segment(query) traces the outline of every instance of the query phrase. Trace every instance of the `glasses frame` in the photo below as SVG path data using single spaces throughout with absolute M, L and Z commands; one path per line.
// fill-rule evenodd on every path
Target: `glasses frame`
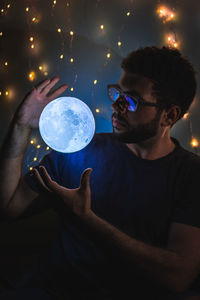
M 108 84 L 107 87 L 107 92 L 109 100 L 114 103 L 122 96 L 126 101 L 129 101 L 125 99 L 125 96 L 127 96 L 131 98 L 135 103 L 136 101 L 136 108 L 135 111 L 127 109 L 132 112 L 136 112 L 140 104 L 148 106 L 157 107 L 161 108 L 162 106 L 156 103 L 149 102 L 145 100 L 141 97 L 134 91 L 128 92 L 123 92 L 119 87 L 117 84 Z M 119 98 L 115 101 L 110 97 L 109 90 L 111 88 L 116 88 L 119 93 Z

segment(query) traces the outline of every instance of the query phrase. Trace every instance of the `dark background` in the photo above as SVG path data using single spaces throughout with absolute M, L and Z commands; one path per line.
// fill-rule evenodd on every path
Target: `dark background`
M 63 95 L 71 95 L 80 99 L 86 103 L 93 112 L 96 122 L 96 132 L 112 132 L 110 103 L 106 94 L 106 84 L 117 82 L 121 74 L 120 63 L 122 58 L 135 49 L 144 46 L 160 46 L 167 45 L 166 35 L 170 33 L 175 34 L 180 50 L 194 65 L 198 73 L 200 66 L 200 0 L 192 0 L 163 1 L 147 0 L 57 0 L 55 5 L 52 0 L 41 0 L 27 1 L 23 0 L 9 1 L 5 0 L 0 3 L 1 12 L 0 17 L 0 43 L 1 54 L 0 59 L 0 142 L 2 142 L 10 121 L 17 107 L 27 93 L 38 83 L 48 77 L 51 78 L 56 75 L 60 77 L 59 84 L 68 83 L 70 87 Z M 14 248 L 16 253 L 24 253 L 30 250 L 36 251 L 43 245 L 50 241 L 56 221 L 55 217 L 50 214 L 34 218 L 25 225 L 24 221 L 20 221 L 13 232 L 13 223 L 0 226 L 0 231 L 2 242 L 1 253 L 12 253 Z M 172 136 L 176 137 L 185 148 L 198 153 L 198 148 L 192 148 L 190 142 L 193 137 L 200 139 L 200 120 L 199 86 L 195 102 L 191 107 L 189 117 L 179 121 L 172 131 Z M 46 146 L 41 139 L 38 130 L 32 132 L 31 139 L 34 139 L 34 144 L 29 144 L 25 158 L 23 169 L 24 173 L 47 153 Z M 165 5 L 177 15 L 173 22 L 164 22 L 158 15 L 156 11 L 159 5 Z M 46 65 L 47 76 L 37 68 L 41 65 Z M 35 81 L 30 81 L 28 76 L 31 71 L 35 72 Z M 35 48 L 31 49 L 31 43 L 28 39 L 33 35 Z M 39 19 L 38 23 L 31 22 L 33 17 Z M 74 57 L 74 64 L 70 63 L 70 57 Z M 106 56 L 108 51 L 111 55 L 110 60 Z M 74 33 L 73 38 L 69 33 L 71 29 Z M 117 46 L 118 40 L 122 43 L 121 47 Z M 61 28 L 62 32 L 58 33 L 57 28 Z M 99 29 L 103 23 L 104 30 Z M 33 161 L 33 157 L 37 157 L 37 161 Z M 94 86 L 94 80 L 99 81 Z M 4 94 L 9 91 L 8 97 Z M 60 60 L 61 54 L 65 56 Z M 131 16 L 126 16 L 129 11 Z M 28 13 L 25 8 L 29 7 Z M 95 112 L 98 107 L 99 113 Z M 9 63 L 5 67 L 5 62 Z M 75 88 L 72 92 L 71 87 Z M 41 146 L 38 150 L 37 145 Z

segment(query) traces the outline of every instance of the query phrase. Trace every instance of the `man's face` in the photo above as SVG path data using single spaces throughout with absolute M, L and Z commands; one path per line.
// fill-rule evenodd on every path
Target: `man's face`
M 112 105 L 113 112 L 112 116 L 113 128 L 113 134 L 121 141 L 125 143 L 139 143 L 147 140 L 157 135 L 159 127 L 161 112 L 157 107 L 148 106 L 140 104 L 135 112 L 129 111 L 123 107 L 123 99 L 119 99 L 114 103 Z M 149 102 L 156 103 L 156 99 L 152 95 L 152 87 L 153 83 L 147 78 L 132 74 L 124 72 L 121 77 L 118 83 L 120 89 L 124 92 L 129 92 L 134 91 L 141 97 L 145 100 Z M 116 120 L 123 123 L 121 124 L 116 122 Z

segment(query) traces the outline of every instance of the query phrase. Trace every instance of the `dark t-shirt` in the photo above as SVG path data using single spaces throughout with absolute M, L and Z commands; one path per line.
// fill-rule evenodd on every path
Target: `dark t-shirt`
M 73 153 L 65 154 L 53 151 L 44 157 L 40 164 L 45 166 L 53 180 L 68 188 L 75 188 L 79 186 L 82 172 L 90 166 L 93 170 L 90 177 L 91 195 L 91 203 L 93 212 L 100 217 L 134 238 L 149 244 L 162 248 L 167 248 L 169 226 L 172 221 L 193 226 L 200 227 L 200 201 L 198 196 L 199 192 L 200 166 L 200 157 L 182 148 L 177 140 L 172 138 L 176 146 L 173 152 L 161 158 L 154 160 L 148 160 L 140 158 L 133 154 L 126 145 L 115 138 L 112 133 L 100 133 L 95 135 L 89 145 L 80 151 Z M 116 250 L 108 247 L 97 238 L 74 217 L 67 211 L 62 202 L 51 202 L 60 217 L 61 225 L 61 231 L 53 246 L 50 259 L 52 264 L 59 270 L 64 270 L 68 262 L 74 270 L 89 281 L 103 285 L 134 289 L 147 287 L 158 292 L 158 287 L 139 269 L 130 265 Z M 25 176 L 27 182 L 31 188 L 37 191 L 37 185 L 30 171 Z

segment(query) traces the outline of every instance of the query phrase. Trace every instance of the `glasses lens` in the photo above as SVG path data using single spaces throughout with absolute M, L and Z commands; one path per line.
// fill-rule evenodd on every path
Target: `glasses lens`
M 120 94 L 120 93 L 116 88 L 112 87 L 110 87 L 109 90 L 109 95 L 112 100 L 115 101 L 119 98 Z
M 129 105 L 128 109 L 131 111 L 136 111 L 138 105 L 138 101 L 137 100 L 130 97 L 126 95 L 124 96 L 126 100 L 127 102 L 128 100 Z

